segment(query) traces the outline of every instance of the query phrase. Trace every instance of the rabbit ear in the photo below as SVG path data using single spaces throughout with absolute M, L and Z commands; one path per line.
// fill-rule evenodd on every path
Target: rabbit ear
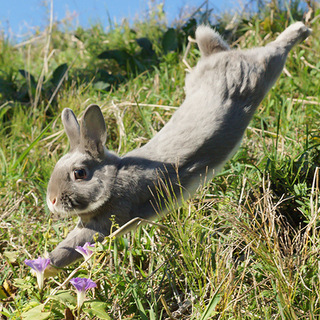
M 98 105 L 93 104 L 87 107 L 81 120 L 81 126 L 80 130 L 81 138 L 81 144 L 85 150 L 89 152 L 94 156 L 99 156 L 104 154 L 104 148 L 107 136 L 106 127 L 105 121 L 100 108 Z
M 201 25 L 197 28 L 196 33 L 196 40 L 198 44 L 202 56 L 209 56 L 212 54 L 222 51 L 228 51 L 229 49 L 229 45 L 223 40 L 221 36 L 210 27 L 205 25 Z
M 79 145 L 80 141 L 80 127 L 76 117 L 72 110 L 68 108 L 64 109 L 61 116 L 64 127 L 69 140 L 71 149 Z

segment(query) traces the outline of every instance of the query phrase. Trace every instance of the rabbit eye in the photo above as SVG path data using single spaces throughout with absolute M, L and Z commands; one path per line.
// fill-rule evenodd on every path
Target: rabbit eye
M 74 171 L 74 176 L 76 180 L 78 180 L 85 179 L 87 176 L 86 170 L 84 169 L 77 169 L 75 170 Z

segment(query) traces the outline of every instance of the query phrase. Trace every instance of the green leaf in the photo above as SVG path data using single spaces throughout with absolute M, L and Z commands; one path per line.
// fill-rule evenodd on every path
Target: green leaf
M 141 301 L 139 297 L 138 290 L 138 285 L 134 284 L 131 289 L 131 291 L 135 301 L 137 307 L 141 318 L 143 320 L 148 320 L 148 318 L 146 314 L 146 312 Z
M 28 81 L 30 80 L 31 85 L 34 87 L 36 87 L 37 84 L 35 80 L 34 76 L 27 71 L 22 69 L 19 69 L 19 73 Z
M 1 314 L 5 316 L 9 319 L 11 318 L 11 314 L 7 308 L 3 307 L 2 311 L 0 313 Z
M 205 311 L 204 312 L 201 316 L 199 320 L 204 320 L 208 319 L 212 316 L 215 309 L 217 305 L 220 300 L 221 296 L 220 294 L 217 294 L 217 290 L 216 292 L 212 298 L 211 299 L 207 306 Z
M 165 54 L 171 51 L 175 51 L 177 49 L 178 45 L 178 41 L 175 29 L 171 28 L 169 28 L 164 35 L 162 41 L 162 46 Z
M 7 258 L 10 263 L 12 263 L 16 262 L 17 258 L 19 255 L 19 253 L 14 251 L 4 251 L 3 255 Z
M 57 293 L 57 294 L 49 296 L 50 300 L 54 300 L 57 301 L 70 308 L 70 307 L 74 307 L 77 305 L 77 301 L 75 297 L 71 295 L 72 294 L 68 291 L 61 291 Z
M 55 86 L 58 86 L 61 80 L 64 76 L 68 69 L 68 67 L 67 63 L 64 63 L 59 66 L 54 70 L 51 81 Z
M 13 280 L 13 285 L 21 289 L 21 290 L 25 290 L 30 289 L 34 286 L 28 281 L 28 278 L 24 279 L 17 279 L 17 278 Z
M 152 48 L 152 44 L 150 40 L 149 39 L 144 37 L 145 38 L 140 38 L 135 40 L 142 49 L 142 52 L 140 52 L 144 55 L 154 56 L 155 52 Z
M 82 310 L 86 312 L 91 316 L 89 317 L 93 317 L 95 316 L 100 319 L 112 320 L 110 319 L 112 319 L 106 311 L 107 307 L 108 307 L 107 303 L 103 302 L 93 301 L 94 302 L 90 302 L 90 308 L 85 308 Z
M 131 57 L 130 53 L 129 55 L 125 50 L 107 50 L 98 55 L 98 58 L 101 59 L 113 59 L 117 61 L 120 65 L 123 65 L 127 63 L 127 59 L 128 61 Z
M 26 312 L 22 313 L 22 318 L 25 320 L 35 320 L 35 319 L 39 320 L 43 320 L 48 319 L 51 314 L 51 312 L 42 312 L 42 311 L 44 308 L 44 304 L 41 304 L 31 309 Z
M 8 106 L 3 105 L 3 106 L 0 107 L 0 120 L 1 122 L 4 116 L 11 107 L 10 105 Z M 1 90 L 1 83 L 0 85 L 0 92 Z
M 93 84 L 93 88 L 99 91 L 103 91 L 107 90 L 110 86 L 110 83 L 107 83 L 103 81 L 97 81 L 97 82 Z
M 9 295 L 7 293 L 4 289 L 3 286 L 0 286 L 0 300 L 7 299 Z
M 150 40 L 148 38 L 144 37 L 145 38 L 140 38 L 136 39 L 136 41 L 140 47 L 148 51 L 151 51 L 152 49 L 152 44 Z

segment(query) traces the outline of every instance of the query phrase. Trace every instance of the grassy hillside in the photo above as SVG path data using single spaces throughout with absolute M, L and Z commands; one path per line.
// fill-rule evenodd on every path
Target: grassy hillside
M 188 46 L 188 36 L 193 37 L 196 25 L 206 21 L 211 12 L 200 10 L 171 27 L 167 25 L 162 6 L 158 6 L 145 20 L 111 26 L 106 30 L 97 24 L 87 31 L 79 27 L 75 31 L 66 23 L 51 23 L 46 30 L 17 45 L 0 37 L 0 286 L 0 313 L 3 319 L 74 319 L 74 315 L 79 319 L 168 319 L 317 319 L 320 314 L 319 200 L 320 124 L 320 43 L 320 11 L 314 2 L 311 12 L 306 3 L 293 2 L 289 7 L 281 2 L 260 3 L 259 14 L 246 11 L 234 19 L 226 14 L 210 21 L 235 50 L 265 45 L 294 20 L 304 20 L 313 30 L 313 36 L 290 52 L 284 72 L 263 101 L 247 131 L 240 149 L 219 175 L 193 198 L 155 224 L 148 224 L 123 237 L 108 240 L 98 246 L 90 265 L 85 263 L 71 266 L 57 276 L 46 280 L 43 290 L 39 291 L 36 280 L 23 260 L 42 256 L 53 249 L 75 225 L 76 217 L 59 217 L 51 215 L 45 204 L 46 186 L 55 163 L 69 148 L 60 117 L 61 111 L 68 106 L 78 115 L 92 102 L 102 107 L 108 129 L 107 147 L 121 155 L 146 143 L 167 121 L 184 99 L 184 82 L 187 65 L 194 66 L 200 55 L 195 43 Z M 81 312 L 76 307 L 76 297 L 73 287 L 66 281 L 74 276 L 89 277 L 99 285 L 89 292 Z

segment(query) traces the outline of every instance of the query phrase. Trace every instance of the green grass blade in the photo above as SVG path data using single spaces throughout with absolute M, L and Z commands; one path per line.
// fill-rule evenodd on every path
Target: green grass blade
M 145 128 L 150 138 L 152 138 L 152 136 L 153 136 L 147 121 L 145 116 L 144 115 L 136 98 L 135 96 L 134 98 L 136 103 L 140 114 L 142 118 L 144 125 Z
M 222 295 L 217 293 L 219 292 L 217 290 L 214 295 L 211 299 L 204 312 L 201 316 L 199 320 L 205 320 L 212 316 L 212 314 L 220 300 L 221 296 Z
M 146 312 L 140 299 L 139 296 L 137 288 L 137 285 L 133 285 L 132 288 L 132 294 L 136 303 L 136 305 L 137 307 L 142 320 L 149 320 L 146 314 Z
M 30 144 L 28 148 L 24 150 L 24 151 L 19 157 L 16 161 L 13 166 L 13 169 L 16 169 L 17 167 L 24 159 L 32 149 L 40 140 L 45 134 L 48 130 L 52 124 L 56 119 L 53 119 L 42 131 L 34 141 Z

